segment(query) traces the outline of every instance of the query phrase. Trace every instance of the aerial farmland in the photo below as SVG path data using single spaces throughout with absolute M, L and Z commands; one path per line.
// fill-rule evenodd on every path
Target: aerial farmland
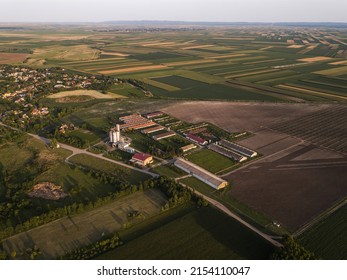
M 311 251 L 318 258 L 346 259 L 347 255 L 338 252 L 339 248 L 347 251 L 342 235 L 346 227 L 347 116 L 347 28 L 277 25 L 174 25 L 142 26 L 105 24 L 63 26 L 27 25 L 23 28 L 0 29 L 0 255 L 6 259 L 131 259 L 267 259 L 272 258 L 287 235 L 292 236 L 297 244 Z M 55 201 L 42 197 L 30 197 L 34 187 L 41 184 L 50 195 L 50 185 L 64 193 L 64 197 Z M 141 165 L 134 160 L 139 154 L 151 158 L 150 163 Z M 331 226 L 336 228 L 336 239 L 329 237 Z M 227 238 L 225 232 L 234 239 L 243 238 L 241 243 Z M 112 140 L 111 133 L 119 133 L 116 140 Z M 54 237 L 54 231 L 63 237 L 58 240 Z M 206 177 L 223 184 L 217 186 Z M 184 233 L 188 229 L 193 234 L 194 238 Z M 181 161 L 192 169 L 182 168 Z

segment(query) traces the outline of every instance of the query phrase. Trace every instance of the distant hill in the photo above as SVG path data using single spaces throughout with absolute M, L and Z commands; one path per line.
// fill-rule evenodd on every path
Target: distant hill
M 145 20 L 141 21 L 110 21 L 100 22 L 100 24 L 121 25 L 135 25 L 139 26 L 144 25 L 157 25 L 155 26 L 161 25 L 165 26 L 172 25 L 176 26 L 179 25 L 188 25 L 211 26 L 286 26 L 309 27 L 319 27 L 342 28 L 347 28 L 347 23 L 341 22 L 273 22 L 275 23 L 269 22 L 217 22 L 183 21 L 158 21 Z

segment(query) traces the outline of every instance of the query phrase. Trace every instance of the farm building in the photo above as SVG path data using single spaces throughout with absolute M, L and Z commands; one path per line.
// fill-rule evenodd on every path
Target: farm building
M 181 158 L 177 158 L 175 162 L 174 163 L 175 166 L 186 172 L 190 174 L 201 181 L 207 184 L 215 189 L 221 189 L 227 186 L 228 182 L 211 173 L 204 169 L 192 163 Z
M 136 153 L 132 158 L 130 161 L 140 165 L 145 166 L 153 162 L 153 157 L 151 155 L 144 153 Z
M 150 134 L 155 132 L 160 131 L 165 129 L 165 127 L 161 126 L 156 126 L 154 127 L 142 130 L 141 132 L 144 134 Z
M 158 141 L 162 139 L 168 138 L 176 135 L 176 133 L 172 131 L 170 131 L 157 135 L 153 136 L 153 139 Z
M 149 127 L 156 125 L 156 123 L 145 118 L 138 114 L 134 114 L 132 115 L 124 116 L 119 118 L 122 122 L 123 120 L 123 124 L 119 125 L 122 130 L 129 129 L 135 129 L 133 130 L 141 129 Z
M 208 142 L 205 140 L 193 134 L 189 133 L 186 136 L 186 138 L 200 145 L 207 145 Z
M 130 143 L 123 142 L 119 142 L 121 143 L 118 143 L 117 148 L 121 150 L 125 151 L 129 153 L 135 153 L 135 150 L 134 149 L 130 147 Z
M 158 111 L 154 112 L 145 114 L 143 115 L 148 119 L 150 119 L 156 117 L 162 116 L 164 113 L 160 111 Z
M 183 152 L 186 152 L 193 149 L 197 147 L 197 146 L 193 144 L 189 144 L 189 145 L 184 146 L 179 149 Z
M 110 143 L 116 143 L 120 141 L 120 128 L 119 124 L 117 124 L 115 129 L 111 129 L 109 132 L 109 135 Z
M 254 151 L 242 146 L 232 142 L 225 140 L 220 140 L 218 144 L 226 148 L 234 151 L 240 154 L 251 158 L 257 156 L 257 152 Z
M 221 146 L 214 144 L 212 144 L 208 146 L 208 150 L 209 149 L 218 153 L 222 155 L 232 159 L 238 162 L 242 162 L 248 159 L 246 157 L 235 152 L 231 150 L 225 148 Z

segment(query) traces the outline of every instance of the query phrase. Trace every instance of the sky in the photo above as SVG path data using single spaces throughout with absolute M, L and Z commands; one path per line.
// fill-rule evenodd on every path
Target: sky
M 131 20 L 199 21 L 216 22 L 347 22 L 347 0 L 0 0 L 0 22 L 93 22 Z

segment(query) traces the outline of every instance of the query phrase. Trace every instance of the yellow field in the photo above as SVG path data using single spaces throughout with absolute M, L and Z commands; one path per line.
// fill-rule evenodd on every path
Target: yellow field
M 281 61 L 285 60 L 283 59 L 285 58 L 281 58 L 277 59 L 272 59 L 268 60 L 254 61 L 242 63 L 245 65 L 249 65 L 258 64 L 270 62 Z
M 216 46 L 214 45 L 192 45 L 194 46 L 190 46 L 182 48 L 183 50 L 187 50 L 201 48 L 207 48 Z
M 173 45 L 178 44 L 175 42 L 156 42 L 152 43 L 142 44 L 141 46 L 147 47 L 150 46 L 155 46 L 153 47 L 158 46 Z
M 296 49 L 304 47 L 304 45 L 291 45 L 286 48 L 291 48 Z
M 286 89 L 298 91 L 304 93 L 306 93 L 330 97 L 339 98 L 337 99 L 347 100 L 347 97 L 340 96 L 323 92 L 311 90 L 303 88 L 297 87 L 298 86 L 283 85 L 279 85 L 275 87 Z
M 318 57 L 314 57 L 308 58 L 298 59 L 298 61 L 307 62 L 318 62 L 323 61 L 330 60 L 333 58 L 321 56 L 316 56 Z
M 116 52 L 102 52 L 102 54 L 116 56 L 122 57 L 126 57 L 130 55 L 128 54 Z
M 144 82 L 155 87 L 163 89 L 169 91 L 174 91 L 179 90 L 181 89 L 167 84 L 152 80 L 148 79 L 143 79 Z
M 347 66 L 342 66 L 344 67 L 338 67 L 330 69 L 313 72 L 316 74 L 325 75 L 338 76 L 342 75 L 347 74 Z
M 239 54 L 230 54 L 226 55 L 212 56 L 208 58 L 213 59 L 218 59 L 225 58 L 229 58 L 238 57 L 245 56 L 248 54 L 243 54 L 237 53 Z
M 227 78 L 237 78 L 253 75 L 269 73 L 279 71 L 276 69 L 266 69 L 268 70 L 264 70 L 249 72 L 238 74 L 231 75 L 227 76 L 224 77 Z M 220 73 L 223 74 L 225 73 Z
M 143 66 L 126 68 L 118 69 L 114 70 L 100 71 L 101 74 L 111 74 L 128 73 L 137 72 L 149 70 L 154 70 L 167 68 L 167 66 L 163 65 L 150 65 L 148 66 Z
M 93 90 L 76 90 L 72 91 L 65 91 L 53 94 L 47 97 L 50 98 L 55 99 L 67 97 L 86 96 L 88 96 L 97 99 L 109 99 L 122 98 L 126 98 L 126 97 L 112 93 L 103 94 L 97 91 Z
M 33 55 L 30 56 L 30 58 L 35 59 L 48 59 L 67 60 L 74 61 L 95 59 L 99 57 L 100 51 L 91 48 L 85 45 L 80 45 L 76 46 L 52 46 L 43 48 L 35 49 Z
M 340 61 L 329 63 L 331 65 L 347 65 L 347 60 L 342 60 L 344 61 Z
M 272 48 L 274 47 L 272 46 L 266 46 L 268 47 L 264 47 L 258 50 L 264 51 Z

